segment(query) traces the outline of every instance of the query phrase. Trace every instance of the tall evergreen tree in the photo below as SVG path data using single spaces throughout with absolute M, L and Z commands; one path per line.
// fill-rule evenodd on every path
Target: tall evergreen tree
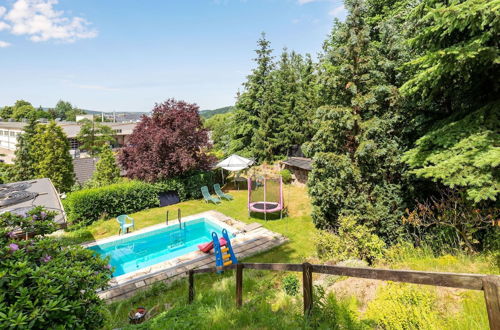
M 258 117 L 268 112 L 269 107 L 271 84 L 271 74 L 275 65 L 273 61 L 272 50 L 270 47 L 270 43 L 266 38 L 264 32 L 258 42 L 258 48 L 256 51 L 257 56 L 254 60 L 258 65 L 254 68 L 244 84 L 245 91 L 239 97 L 236 104 L 236 110 L 234 116 L 234 127 L 231 146 L 231 153 L 237 152 L 244 156 L 254 156 L 254 150 L 256 145 L 260 148 L 261 146 L 259 140 L 255 141 L 254 136 L 257 129 L 260 123 L 265 122 L 267 118 L 263 119 Z M 261 133 L 259 139 L 263 138 Z
M 70 145 L 67 137 L 60 126 L 59 126 L 52 120 L 48 125 L 38 125 L 34 146 L 34 154 L 35 168 L 37 177 L 45 177 L 50 178 L 54 185 L 59 191 L 64 192 L 69 191 L 74 183 L 74 175 L 72 159 L 70 152 Z
M 381 60 L 381 56 L 371 41 L 369 25 L 365 22 L 366 14 L 366 7 L 363 0 L 348 0 L 345 4 L 349 14 L 344 24 L 337 21 L 329 40 L 325 44 L 320 64 L 319 87 L 320 96 L 325 105 L 319 108 L 316 113 L 316 133 L 311 141 L 304 145 L 305 152 L 314 158 L 313 167 L 308 183 L 309 190 L 313 204 L 313 218 L 317 226 L 336 228 L 339 215 L 355 215 L 364 223 L 375 227 L 379 233 L 387 238 L 397 235 L 402 206 L 399 180 L 400 176 L 400 146 L 398 134 L 395 128 L 398 118 L 394 103 L 396 88 L 388 84 L 385 74 L 376 66 Z
M 11 170 L 14 181 L 23 181 L 32 179 L 36 177 L 36 166 L 34 150 L 37 122 L 33 117 L 23 129 L 23 133 L 17 137 L 17 143 L 15 153 L 14 164 Z

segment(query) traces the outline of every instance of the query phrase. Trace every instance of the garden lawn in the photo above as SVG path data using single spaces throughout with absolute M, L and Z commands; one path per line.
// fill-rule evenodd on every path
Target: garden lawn
M 270 230 L 282 234 L 290 239 L 287 243 L 258 257 L 263 262 L 299 262 L 311 255 L 314 248 L 311 239 L 314 234 L 315 230 L 311 217 L 311 207 L 306 188 L 288 185 L 284 185 L 284 197 L 288 215 L 280 221 L 279 214 L 271 216 L 269 221 L 263 220 L 262 214 L 254 213 L 249 219 L 247 204 L 247 190 L 238 190 L 225 191 L 235 198 L 231 201 L 224 201 L 220 204 L 206 203 L 202 200 L 192 200 L 166 207 L 153 208 L 134 213 L 129 215 L 135 219 L 136 230 L 160 223 L 166 222 L 166 210 L 170 211 L 170 220 L 175 220 L 177 216 L 177 209 L 180 209 L 183 217 L 211 210 L 218 211 L 237 220 L 247 223 L 258 222 Z M 118 234 L 119 226 L 115 218 L 106 220 L 100 220 L 82 229 L 66 233 L 63 237 L 70 243 L 81 243 L 100 239 Z
M 292 297 L 285 294 L 282 287 L 283 279 L 288 273 L 245 270 L 244 275 L 244 289 L 243 308 L 237 309 L 234 304 L 234 271 L 228 271 L 221 275 L 213 274 L 195 275 L 196 296 L 193 305 L 187 305 L 187 281 L 178 281 L 169 286 L 159 282 L 152 288 L 133 297 L 108 306 L 109 320 L 108 329 L 127 326 L 129 312 L 133 307 L 142 306 L 152 310 L 158 317 L 142 326 L 147 329 L 184 328 L 211 329 L 244 328 L 277 328 L 281 329 L 310 328 L 334 328 L 357 329 L 373 328 L 377 321 L 358 311 L 367 309 L 360 298 L 368 287 L 353 286 L 352 296 L 336 298 L 330 294 L 324 301 L 324 307 L 315 311 L 312 317 L 307 319 L 302 316 L 302 294 Z M 227 191 L 234 196 L 234 201 L 223 201 L 220 205 L 208 204 L 200 200 L 191 200 L 167 207 L 155 208 L 131 214 L 135 220 L 137 229 L 164 222 L 167 209 L 175 219 L 179 207 L 184 216 L 215 210 L 246 223 L 258 222 L 267 228 L 287 236 L 290 240 L 283 245 L 244 260 L 248 262 L 302 262 L 306 260 L 316 262 L 314 240 L 315 229 L 310 216 L 311 207 L 306 188 L 286 185 L 284 192 L 288 216 L 280 220 L 279 215 L 266 222 L 262 219 L 261 214 L 253 214 L 249 219 L 247 209 L 247 191 Z M 376 267 L 383 268 L 499 274 L 498 263 L 490 256 L 466 256 L 462 254 L 435 257 L 430 249 L 416 249 L 404 245 L 388 249 L 384 260 L 377 262 Z M 487 329 L 487 318 L 482 291 L 443 290 L 436 287 L 418 286 L 419 290 L 425 290 L 431 297 L 435 321 L 434 329 Z M 66 233 L 64 237 L 70 244 L 99 239 L 118 234 L 118 225 L 114 219 L 99 221 L 78 231 Z M 424 304 L 420 302 L 408 309 L 409 314 L 401 315 L 397 318 L 411 323 L 417 313 L 429 314 L 429 310 L 423 310 Z M 401 307 L 390 301 L 379 300 L 370 308 L 387 312 L 389 318 L 393 310 L 399 311 Z M 401 294 L 412 294 L 408 284 Z M 348 284 L 350 279 L 340 278 Z M 382 324 L 390 328 L 391 324 Z M 295 274 L 299 279 L 301 274 Z

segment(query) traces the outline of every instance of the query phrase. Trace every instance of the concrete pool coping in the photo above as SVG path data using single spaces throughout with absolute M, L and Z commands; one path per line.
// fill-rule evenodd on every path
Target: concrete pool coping
M 194 251 L 173 259 L 162 262 L 139 270 L 112 278 L 109 283 L 109 288 L 98 293 L 101 298 L 110 302 L 127 298 L 134 295 L 137 291 L 146 289 L 158 281 L 169 283 L 182 277 L 186 276 L 186 272 L 191 269 L 215 266 L 215 258 L 213 254 L 207 254 L 200 251 Z M 183 222 L 202 218 L 206 218 L 223 228 L 233 233 L 237 232 L 237 236 L 231 239 L 233 249 L 238 259 L 241 259 L 270 249 L 276 246 L 283 244 L 287 239 L 280 234 L 271 231 L 263 227 L 260 227 L 244 232 L 243 231 L 248 224 L 241 222 L 216 211 L 208 211 L 183 218 Z M 89 247 L 139 235 L 167 227 L 165 224 L 158 224 L 131 233 L 126 235 L 117 235 L 93 242 L 84 244 L 81 246 Z M 178 222 L 168 226 L 178 226 Z

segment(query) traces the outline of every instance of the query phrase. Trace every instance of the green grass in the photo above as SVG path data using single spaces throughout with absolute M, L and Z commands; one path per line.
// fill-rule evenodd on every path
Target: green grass
M 364 314 L 358 314 L 358 303 L 354 296 L 339 302 L 332 294 L 323 298 L 321 309 L 316 309 L 311 318 L 302 317 L 302 296 L 291 297 L 286 295 L 282 288 L 282 279 L 288 273 L 245 270 L 243 308 L 234 308 L 234 273 L 230 271 L 220 275 L 213 274 L 199 275 L 195 277 L 196 296 L 193 305 L 187 305 L 187 281 L 181 280 L 169 286 L 159 283 L 149 290 L 137 293 L 134 297 L 108 305 L 109 329 L 127 326 L 129 310 L 141 305 L 153 311 L 156 317 L 141 327 L 150 329 L 181 328 L 211 329 L 234 328 L 284 329 L 307 328 L 359 329 L 375 326 L 374 320 L 365 319 Z M 215 210 L 246 223 L 259 222 L 269 229 L 282 234 L 289 238 L 288 242 L 271 250 L 243 260 L 249 262 L 301 262 L 315 258 L 314 237 L 315 229 L 310 216 L 311 208 L 305 187 L 285 186 L 284 192 L 288 215 L 282 220 L 277 217 L 266 222 L 257 213 L 248 218 L 247 207 L 247 191 L 227 191 L 236 198 L 232 201 L 226 201 L 219 205 L 207 204 L 200 200 L 188 201 L 169 207 L 151 209 L 131 214 L 136 221 L 137 229 L 164 222 L 166 210 L 170 210 L 171 217 L 176 217 L 177 208 L 181 209 L 183 217 L 210 210 Z M 378 262 L 375 267 L 384 268 L 454 272 L 487 273 L 496 274 L 500 273 L 498 265 L 494 257 L 483 255 L 469 256 L 464 254 L 435 256 L 430 249 L 423 248 L 417 249 L 404 244 L 388 250 L 386 259 Z M 440 319 L 449 329 L 487 328 L 487 319 L 482 292 L 461 290 L 453 293 L 438 291 L 437 297 Z M 99 221 L 83 229 L 68 233 L 62 238 L 73 244 L 95 240 L 117 234 L 119 226 L 114 219 Z

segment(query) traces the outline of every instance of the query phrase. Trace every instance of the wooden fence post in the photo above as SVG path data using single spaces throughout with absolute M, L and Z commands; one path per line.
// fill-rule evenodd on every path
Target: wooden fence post
M 236 305 L 238 308 L 242 306 L 242 302 L 243 280 L 243 264 L 238 263 L 236 266 Z
M 313 302 L 312 278 L 312 268 L 311 264 L 307 263 L 303 263 L 303 293 L 304 309 L 304 313 L 305 315 L 309 314 L 312 308 Z
M 194 274 L 193 270 L 189 270 L 188 275 L 189 275 L 189 279 L 188 281 L 189 285 L 188 292 L 188 304 L 190 304 L 193 302 L 194 298 Z
M 486 276 L 483 280 L 483 287 L 486 304 L 488 315 L 490 329 L 495 330 L 500 330 L 500 277 L 496 276 Z

